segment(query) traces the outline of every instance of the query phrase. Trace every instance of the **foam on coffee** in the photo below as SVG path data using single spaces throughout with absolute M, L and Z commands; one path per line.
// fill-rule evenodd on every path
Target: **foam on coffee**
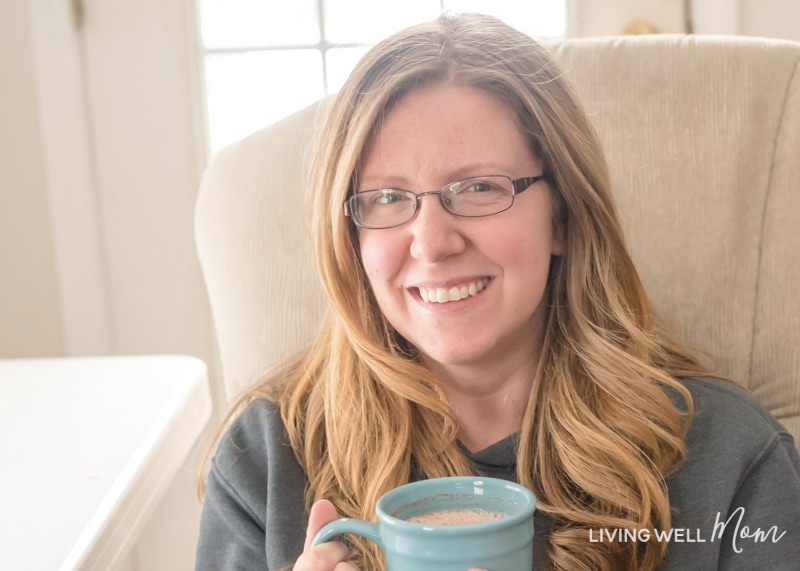
M 478 509 L 447 509 L 420 514 L 408 518 L 407 521 L 427 525 L 441 525 L 450 526 L 476 524 L 500 520 L 504 518 L 505 514 L 501 512 L 495 512 Z

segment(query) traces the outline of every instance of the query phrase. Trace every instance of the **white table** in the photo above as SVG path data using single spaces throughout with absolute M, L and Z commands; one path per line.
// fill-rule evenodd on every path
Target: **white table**
M 0 360 L 0 570 L 18 571 L 107 570 L 135 542 L 144 520 L 164 493 L 212 414 L 206 365 L 197 358 L 184 356 L 144 356 L 130 357 Z

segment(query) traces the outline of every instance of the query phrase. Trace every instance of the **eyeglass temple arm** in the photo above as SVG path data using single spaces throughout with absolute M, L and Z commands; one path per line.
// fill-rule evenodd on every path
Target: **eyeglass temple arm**
M 538 176 L 532 177 L 528 177 L 512 180 L 512 186 L 514 191 L 514 195 L 520 194 L 526 190 L 535 183 L 539 181 L 547 178 L 547 174 L 543 174 Z

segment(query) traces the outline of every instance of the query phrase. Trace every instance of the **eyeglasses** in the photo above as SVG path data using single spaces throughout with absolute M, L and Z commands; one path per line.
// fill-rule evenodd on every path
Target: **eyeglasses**
M 544 174 L 539 176 L 514 179 L 504 175 L 490 175 L 466 179 L 447 184 L 441 190 L 418 193 L 400 189 L 380 189 L 358 192 L 344 202 L 344 215 L 351 218 L 358 227 L 373 229 L 384 229 L 399 226 L 408 222 L 414 218 L 420 207 L 420 197 L 427 195 L 438 194 L 443 207 L 452 214 L 463 217 L 481 217 L 493 215 L 509 209 L 514 204 L 514 196 L 521 193 L 535 183 L 546 178 Z

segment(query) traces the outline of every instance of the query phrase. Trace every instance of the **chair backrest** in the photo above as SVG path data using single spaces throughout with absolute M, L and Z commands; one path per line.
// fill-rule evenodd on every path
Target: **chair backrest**
M 618 204 L 630 249 L 654 306 L 688 342 L 708 356 L 709 364 L 746 386 L 798 438 L 800 430 L 800 246 L 800 44 L 786 41 L 710 36 L 633 36 L 570 40 L 552 45 L 553 52 L 574 82 L 606 148 Z M 302 209 L 304 176 L 321 105 L 316 104 L 221 151 L 210 164 L 202 182 L 196 211 L 196 236 L 215 323 L 227 394 L 240 392 L 302 346 L 313 334 L 325 307 Z

